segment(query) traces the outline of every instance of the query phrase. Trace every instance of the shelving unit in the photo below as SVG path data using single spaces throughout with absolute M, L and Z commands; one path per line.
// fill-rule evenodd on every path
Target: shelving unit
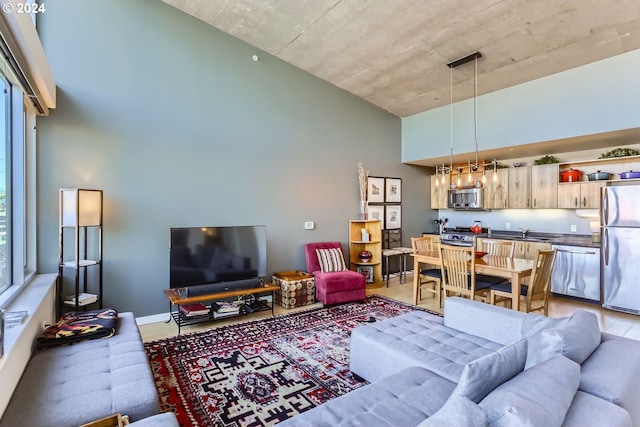
M 169 301 L 170 318 L 167 322 L 174 320 L 178 327 L 178 334 L 180 334 L 182 326 L 222 319 L 228 317 L 235 317 L 259 311 L 271 310 L 272 317 L 274 314 L 275 292 L 281 288 L 270 283 L 266 283 L 259 287 L 211 293 L 194 296 L 189 296 L 187 288 L 177 288 L 165 289 L 164 293 Z M 238 313 L 226 313 L 218 316 L 212 311 L 206 314 L 191 316 L 184 315 L 180 310 L 180 305 L 195 303 L 201 303 L 211 310 L 211 304 L 217 300 L 234 299 L 242 299 L 243 302 Z M 259 298 L 269 293 L 271 294 L 271 300 L 270 304 Z
M 56 288 L 58 318 L 63 312 L 65 306 L 78 310 L 96 304 L 101 308 L 103 307 L 103 281 L 102 242 L 103 212 L 102 208 L 103 194 L 101 190 L 94 190 L 71 188 L 67 188 L 59 190 L 59 256 L 58 265 L 59 271 Z M 65 287 L 65 277 L 73 284 Z
M 380 220 L 349 220 L 349 259 L 350 269 L 357 272 L 359 267 L 371 267 L 373 271 L 373 282 L 367 283 L 369 285 L 378 285 L 382 283 L 382 225 Z M 368 262 L 362 262 L 359 257 L 359 253 L 366 250 L 372 252 L 372 259 Z M 361 231 L 364 227 L 369 235 L 369 241 L 363 241 Z

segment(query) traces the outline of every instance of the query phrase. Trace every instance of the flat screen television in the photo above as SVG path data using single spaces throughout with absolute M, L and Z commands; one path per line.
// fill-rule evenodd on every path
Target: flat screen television
M 249 226 L 189 227 L 171 228 L 170 233 L 170 288 L 191 287 L 208 284 L 224 283 L 230 286 L 221 286 L 222 289 L 234 288 L 233 283 L 241 284 L 246 287 L 247 283 L 251 283 L 251 279 L 259 279 L 266 276 L 267 249 L 266 236 L 266 226 L 262 225 Z

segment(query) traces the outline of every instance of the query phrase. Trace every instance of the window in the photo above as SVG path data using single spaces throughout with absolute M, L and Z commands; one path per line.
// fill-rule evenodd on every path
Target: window
M 5 292 L 14 285 L 16 289 L 29 281 L 35 269 L 35 215 L 33 199 L 35 193 L 32 188 L 35 183 L 35 134 L 32 130 L 35 125 L 35 110 L 31 102 L 25 95 L 6 61 L 0 58 L 0 295 L 0 307 L 10 292 Z

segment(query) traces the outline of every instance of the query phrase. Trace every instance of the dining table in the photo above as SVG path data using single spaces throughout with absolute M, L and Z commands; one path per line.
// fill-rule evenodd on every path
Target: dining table
M 520 296 L 522 280 L 532 274 L 533 264 L 533 260 L 503 256 L 489 255 L 488 254 L 481 257 L 476 257 L 475 264 L 475 272 L 477 273 L 506 278 L 510 280 L 512 285 L 512 309 L 519 310 L 520 304 Z M 420 263 L 441 266 L 441 258 L 438 251 L 431 251 L 429 252 L 418 252 L 411 254 L 414 258 L 414 282 L 413 297 L 414 305 L 418 304 L 420 276 Z M 468 264 L 471 265 L 471 259 Z

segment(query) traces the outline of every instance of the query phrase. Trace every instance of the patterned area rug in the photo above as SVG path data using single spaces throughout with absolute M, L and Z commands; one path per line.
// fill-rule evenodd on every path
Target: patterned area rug
M 220 327 L 144 344 L 153 371 L 161 402 L 162 411 L 173 411 L 177 416 L 181 426 L 270 426 L 364 385 L 353 378 L 349 370 L 349 342 L 351 330 L 357 326 L 396 316 L 420 308 L 380 296 L 370 296 L 362 303 L 351 303 L 329 308 L 318 308 Z

